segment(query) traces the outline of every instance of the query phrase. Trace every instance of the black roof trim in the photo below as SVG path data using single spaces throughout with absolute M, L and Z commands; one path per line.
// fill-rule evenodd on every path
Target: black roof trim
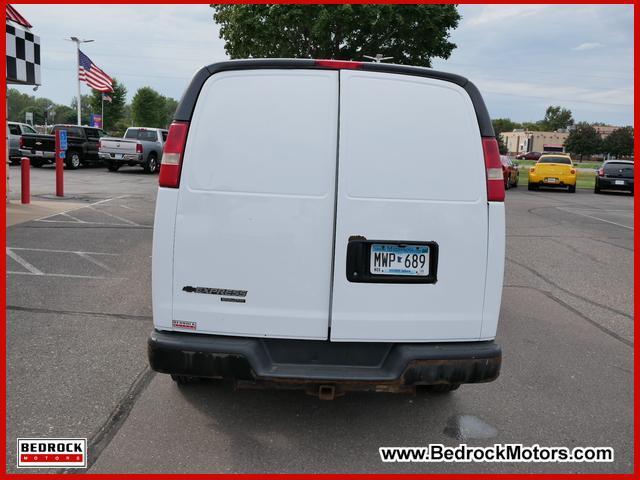
M 199 95 L 202 87 L 209 77 L 219 72 L 225 71 L 251 69 L 286 69 L 303 68 L 330 69 L 330 68 L 317 65 L 315 60 L 311 59 L 249 59 L 247 60 L 233 60 L 215 63 L 200 69 L 194 76 L 182 97 L 175 114 L 174 119 L 178 121 L 190 121 Z M 426 77 L 451 82 L 458 85 L 466 90 L 470 97 L 476 113 L 481 136 L 486 137 L 491 137 L 495 136 L 492 124 L 486 106 L 480 93 L 476 86 L 465 77 L 450 73 L 439 71 L 428 68 L 369 62 L 363 62 L 361 70 L 366 71 L 412 75 Z

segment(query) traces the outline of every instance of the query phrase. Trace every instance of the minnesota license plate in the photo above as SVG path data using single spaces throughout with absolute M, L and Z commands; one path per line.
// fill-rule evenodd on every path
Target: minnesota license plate
M 421 245 L 395 244 L 371 244 L 370 260 L 370 274 L 387 275 L 420 276 L 429 276 L 429 259 L 430 251 L 429 246 Z

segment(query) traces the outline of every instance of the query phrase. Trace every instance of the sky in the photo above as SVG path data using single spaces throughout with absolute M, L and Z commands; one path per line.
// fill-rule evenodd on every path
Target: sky
M 451 32 L 451 41 L 457 45 L 449 59 L 433 59 L 433 68 L 466 76 L 476 84 L 482 93 L 492 118 L 510 118 L 516 121 L 535 121 L 543 118 L 546 107 L 552 104 L 571 109 L 576 121 L 603 122 L 615 125 L 633 125 L 633 5 L 509 5 L 460 5 L 462 19 L 458 27 Z M 179 99 L 193 74 L 202 66 L 227 58 L 217 25 L 212 21 L 213 10 L 207 5 L 46 5 L 24 4 L 16 7 L 33 25 L 32 32 L 41 37 L 42 50 L 42 85 L 35 94 L 30 87 L 17 87 L 23 92 L 49 98 L 58 103 L 69 104 L 77 92 L 75 44 L 64 39 L 72 36 L 96 41 L 82 46 L 82 50 L 101 68 L 127 86 L 129 101 L 139 87 L 150 86 L 167 96 Z M 89 93 L 89 87 L 82 85 L 82 93 Z

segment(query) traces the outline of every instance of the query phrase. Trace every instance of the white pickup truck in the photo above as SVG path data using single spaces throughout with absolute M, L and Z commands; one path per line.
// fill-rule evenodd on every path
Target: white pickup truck
M 100 140 L 99 151 L 99 157 L 103 160 L 109 171 L 117 171 L 121 166 L 126 165 L 132 166 L 137 165 L 141 165 L 146 173 L 156 173 L 159 169 L 159 165 L 167 135 L 167 130 L 155 128 L 131 127 L 127 129 L 123 138 L 105 137 Z

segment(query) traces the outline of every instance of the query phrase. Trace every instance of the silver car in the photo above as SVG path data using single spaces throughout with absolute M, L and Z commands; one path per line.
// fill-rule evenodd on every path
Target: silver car
M 29 133 L 33 134 L 38 133 L 29 125 L 24 123 L 12 122 L 7 122 L 7 131 L 9 150 L 9 158 L 12 165 L 19 164 L 21 155 L 20 154 L 20 138 L 22 134 Z

